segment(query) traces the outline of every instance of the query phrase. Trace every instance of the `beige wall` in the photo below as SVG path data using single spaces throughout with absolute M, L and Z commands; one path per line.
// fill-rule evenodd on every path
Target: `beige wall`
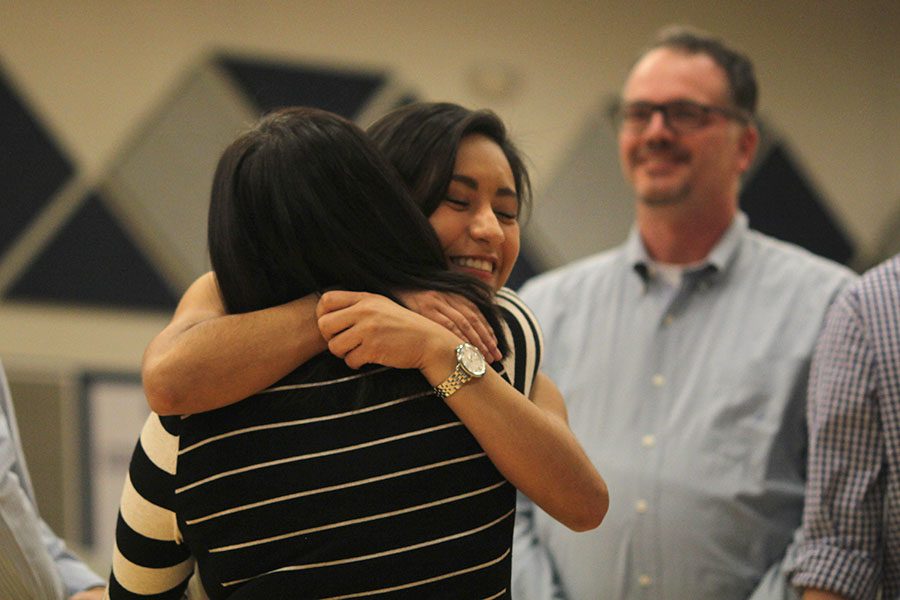
M 549 181 L 588 115 L 603 97 L 616 91 L 633 57 L 660 25 L 683 21 L 719 33 L 754 57 L 762 87 L 762 113 L 787 136 L 797 157 L 866 253 L 873 252 L 886 222 L 900 211 L 900 173 L 897 168 L 900 113 L 897 79 L 900 52 L 893 37 L 900 15 L 897 3 L 889 0 L 848 1 L 822 0 L 740 2 L 595 2 L 532 0 L 378 1 L 78 0 L 0 0 L 0 62 L 85 174 L 99 174 L 139 123 L 171 90 L 185 70 L 211 49 L 226 49 L 292 59 L 390 70 L 427 100 L 447 99 L 472 106 L 490 106 L 502 114 L 532 161 L 539 202 L 542 183 Z M 115 367 L 135 365 L 149 333 L 160 323 L 160 316 L 122 319 L 95 311 L 40 311 L 0 305 L 0 355 L 57 355 Z M 476 69 L 511 70 L 518 77 L 510 92 L 495 97 L 472 82 Z M 110 344 L 86 350 L 83 341 L 88 331 Z M 540 235 L 540 210 L 531 226 Z M 20 323 L 47 318 L 46 324 Z

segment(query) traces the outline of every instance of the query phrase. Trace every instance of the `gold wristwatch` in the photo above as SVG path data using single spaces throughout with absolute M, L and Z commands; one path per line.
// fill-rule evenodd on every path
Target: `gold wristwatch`
M 446 399 L 458 390 L 471 379 L 481 377 L 486 373 L 487 364 L 482 354 L 477 347 L 467 343 L 461 343 L 456 349 L 457 365 L 445 381 L 434 388 L 435 393 L 439 398 Z

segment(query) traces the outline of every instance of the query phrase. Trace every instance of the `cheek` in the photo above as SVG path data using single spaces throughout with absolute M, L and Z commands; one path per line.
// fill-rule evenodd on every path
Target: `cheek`
M 722 174 L 732 171 L 735 167 L 733 163 L 734 157 L 730 154 L 720 147 L 718 152 L 706 151 L 694 151 L 694 163 L 695 167 L 694 172 L 696 178 L 706 180 L 718 180 Z
M 503 281 L 499 282 L 502 287 L 511 272 L 517 260 L 520 250 L 520 230 L 518 225 L 505 228 L 505 235 L 502 253 L 503 258 L 502 275 Z
M 458 213 L 440 205 L 432 214 L 428 219 L 437 236 L 443 250 L 446 252 L 449 248 L 459 236 L 461 220 Z
M 513 263 L 517 260 L 520 250 L 520 229 L 518 225 L 514 225 L 509 227 L 506 232 L 504 244 L 504 256 L 508 257 L 509 261 Z
M 633 167 L 633 156 L 637 146 L 637 144 L 634 138 L 625 134 L 619 134 L 618 139 L 618 150 L 620 166 L 623 172 L 627 177 Z

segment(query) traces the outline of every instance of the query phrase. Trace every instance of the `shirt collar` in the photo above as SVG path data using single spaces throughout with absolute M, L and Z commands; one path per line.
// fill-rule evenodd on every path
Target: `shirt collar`
M 735 216 L 728 228 L 696 271 L 711 273 L 724 272 L 732 262 L 737 253 L 742 238 L 749 227 L 747 216 L 740 210 Z M 637 226 L 633 225 L 625 244 L 625 254 L 628 262 L 639 276 L 646 282 L 649 277 L 651 260 L 641 239 Z

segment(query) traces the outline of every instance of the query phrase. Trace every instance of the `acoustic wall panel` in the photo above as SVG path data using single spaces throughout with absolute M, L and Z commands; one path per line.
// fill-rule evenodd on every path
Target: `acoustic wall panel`
M 222 72 L 207 62 L 190 72 L 174 92 L 144 124 L 110 166 L 100 186 L 135 240 L 159 266 L 175 290 L 182 291 L 199 275 L 209 270 L 206 248 L 206 224 L 211 184 L 218 157 L 231 140 L 257 118 L 257 111 Z
M 60 536 L 73 532 L 73 523 L 68 522 L 65 503 L 78 498 L 72 498 L 66 493 L 71 491 L 63 457 L 63 448 L 68 448 L 72 431 L 63 426 L 71 421 L 68 403 L 71 399 L 71 392 L 62 377 L 11 370 L 7 373 L 24 452 L 40 515 Z
M 854 247 L 843 228 L 837 221 L 825 202 L 798 167 L 783 143 L 777 141 L 770 149 L 759 157 L 758 164 L 743 187 L 740 197 L 741 208 L 748 214 L 751 227 L 776 238 L 795 243 L 817 254 L 845 264 L 854 256 Z
M 0 178 L 3 182 L 0 222 L 0 257 L 9 248 L 41 210 L 45 208 L 54 194 L 72 174 L 73 166 L 57 146 L 45 128 L 15 91 L 10 81 L 0 72 Z
M 215 61 L 233 80 L 260 113 L 288 106 L 312 106 L 324 109 L 351 119 L 355 118 L 362 112 L 363 108 L 386 82 L 387 78 L 384 74 L 361 71 L 341 71 L 319 67 L 225 55 L 220 55 Z
M 371 113 L 372 106 L 390 105 L 396 94 L 386 75 L 219 54 L 202 61 L 185 79 L 172 96 L 159 108 L 111 166 L 100 186 L 138 243 L 159 266 L 176 290 L 182 291 L 199 275 L 209 270 L 206 245 L 206 226 L 210 187 L 218 157 L 227 144 L 261 114 L 279 106 L 296 105 L 317 106 L 355 120 Z
M 178 300 L 175 293 L 120 225 L 99 196 L 91 195 L 61 228 L 56 235 L 35 258 L 29 268 L 8 288 L 7 297 L 17 301 L 32 301 L 111 306 L 145 310 L 170 310 Z
M 181 292 L 198 276 L 209 269 L 206 248 L 206 226 L 209 192 L 216 162 L 225 146 L 262 113 L 279 106 L 304 104 L 333 111 L 365 124 L 413 98 L 413 94 L 382 72 L 346 69 L 215 53 L 192 67 L 173 90 L 123 144 L 96 181 L 81 181 L 9 85 L 0 79 L 0 148 L 23 148 L 22 152 L 0 153 L 0 173 L 17 185 L 0 222 L 0 294 L 11 300 L 83 304 L 144 310 L 172 310 Z M 12 246 L 8 257 L 1 254 Z
M 603 100 L 583 124 L 573 143 L 558 164 L 558 168 L 544 190 L 536 190 L 533 214 L 523 228 L 523 250 L 538 271 L 555 267 L 617 245 L 626 237 L 633 220 L 633 194 L 624 179 L 618 165 L 616 134 L 607 116 L 609 100 Z

